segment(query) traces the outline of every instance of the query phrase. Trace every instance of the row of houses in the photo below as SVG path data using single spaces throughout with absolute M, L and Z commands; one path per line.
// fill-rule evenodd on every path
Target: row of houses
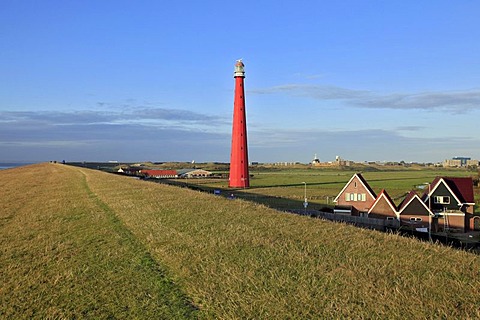
M 148 169 L 140 167 L 123 167 L 118 169 L 118 173 L 122 173 L 128 175 L 137 176 L 145 178 L 164 179 L 187 178 L 203 178 L 213 176 L 212 172 L 207 171 L 202 169 L 192 169 L 170 170 L 166 170 Z
M 381 219 L 386 220 L 385 226 L 390 222 L 394 226 L 398 226 L 412 230 L 425 232 L 429 231 L 434 232 L 452 231 L 465 232 L 476 230 L 480 230 L 480 216 L 474 214 L 474 206 L 475 206 L 472 177 L 437 177 L 420 196 L 415 190 L 411 190 L 401 203 L 397 206 L 384 188 L 378 196 L 360 173 L 353 175 L 334 200 L 335 204 L 334 213 L 337 214 L 366 217 L 374 219 Z

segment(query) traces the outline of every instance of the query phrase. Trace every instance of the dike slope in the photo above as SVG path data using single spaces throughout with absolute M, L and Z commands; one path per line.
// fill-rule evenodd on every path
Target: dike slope
M 230 200 L 212 195 L 59 164 L 42 164 L 0 172 L 0 189 L 2 200 L 0 209 L 1 259 L 2 276 L 1 309 L 8 316 L 23 315 L 67 317 L 126 317 L 149 318 L 153 312 L 157 318 L 186 318 L 190 317 L 231 319 L 246 318 L 264 319 L 281 318 L 480 318 L 480 259 L 477 255 L 419 241 L 304 217 L 280 213 L 256 204 L 240 200 Z M 144 315 L 140 308 L 146 304 Z
M 74 168 L 56 164 L 41 164 L 0 171 L 0 285 L 0 319 L 56 318 L 69 319 L 77 318 L 98 319 L 110 318 L 179 319 L 195 318 L 195 308 L 181 291 L 166 275 L 140 241 L 136 239 L 111 210 L 90 191 L 83 172 Z

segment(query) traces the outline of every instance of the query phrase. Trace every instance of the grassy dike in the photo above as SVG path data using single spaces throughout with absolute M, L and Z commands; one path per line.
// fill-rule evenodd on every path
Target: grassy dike
M 86 318 L 91 319 L 113 318 L 184 319 L 195 318 L 195 309 L 175 284 L 165 276 L 164 272 L 140 241 L 128 230 L 114 212 L 90 191 L 85 175 L 80 171 L 61 165 L 43 164 L 0 171 L 0 319 Z
M 397 236 L 358 229 L 351 226 L 277 212 L 260 205 L 240 200 L 230 200 L 212 195 L 59 164 L 42 164 L 0 172 L 0 223 L 1 269 L 0 316 L 21 317 L 169 318 L 276 319 L 293 318 L 393 318 L 401 319 L 480 318 L 480 257 L 473 254 Z

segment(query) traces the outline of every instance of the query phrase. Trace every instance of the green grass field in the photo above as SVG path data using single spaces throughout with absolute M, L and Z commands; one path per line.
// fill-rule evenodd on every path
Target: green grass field
M 474 319 L 480 317 L 480 257 L 474 254 L 398 236 L 359 229 L 351 226 L 282 213 L 258 204 L 238 199 L 232 200 L 192 190 L 148 182 L 86 169 L 54 164 L 42 164 L 0 171 L 0 226 L 1 266 L 0 318 L 159 318 L 172 319 L 183 318 L 260 319 L 365 318 L 422 319 L 429 318 Z M 330 182 L 327 173 L 321 182 L 318 176 L 310 179 L 307 173 L 298 180 L 310 183 Z M 266 176 L 260 187 L 274 189 L 274 178 Z M 283 178 L 283 184 L 298 184 L 296 176 Z M 303 195 L 303 184 L 294 187 L 299 195 Z
M 198 179 L 180 180 L 182 184 L 186 183 L 204 188 L 215 189 L 220 189 L 227 193 L 233 192 L 236 196 L 270 206 L 279 209 L 295 209 L 302 208 L 305 190 L 303 182 L 307 182 L 307 197 L 310 204 L 309 208 L 319 209 L 325 206 L 333 206 L 333 200 L 356 171 L 348 171 L 321 169 L 302 169 L 264 170 L 257 171 L 254 169 L 250 172 L 253 176 L 250 181 L 251 189 L 228 189 L 228 180 Z M 363 172 L 362 174 L 374 191 L 378 194 L 382 189 L 386 189 L 394 201 L 399 204 L 410 190 L 415 189 L 420 193 L 424 191 L 418 187 L 424 187 L 437 176 L 477 176 L 476 172 L 461 170 L 428 169 L 424 170 L 404 170 Z M 480 198 L 480 192 L 477 187 L 475 194 L 477 205 Z

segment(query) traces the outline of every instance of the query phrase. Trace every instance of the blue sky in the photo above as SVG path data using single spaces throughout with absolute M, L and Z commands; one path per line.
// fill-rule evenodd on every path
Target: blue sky
M 234 87 L 233 70 L 236 59 L 243 58 L 246 72 L 245 87 L 250 160 L 262 162 L 292 161 L 309 162 L 316 153 L 321 161 L 332 161 L 336 155 L 355 161 L 406 161 L 437 162 L 457 155 L 480 159 L 480 138 L 478 132 L 480 107 L 480 3 L 474 1 L 167 1 L 25 1 L 2 0 L 0 4 L 0 161 L 42 161 L 55 160 L 78 161 L 229 161 Z

